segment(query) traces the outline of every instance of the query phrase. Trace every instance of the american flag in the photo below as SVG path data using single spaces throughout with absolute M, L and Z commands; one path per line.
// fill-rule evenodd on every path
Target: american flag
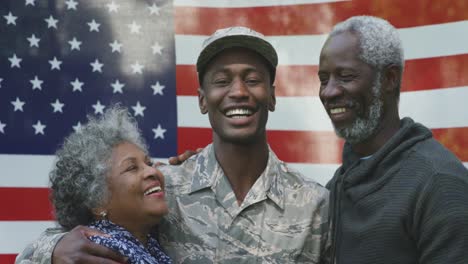
M 204 146 L 211 141 L 211 130 L 207 117 L 199 113 L 196 91 L 198 84 L 194 65 L 203 40 L 217 29 L 235 25 L 247 26 L 265 34 L 277 49 L 280 63 L 276 83 L 277 109 L 270 117 L 267 128 L 270 145 L 278 156 L 310 177 L 325 184 L 341 161 L 342 141 L 337 138 L 318 98 L 317 66 L 320 49 L 333 25 L 353 15 L 369 14 L 385 18 L 398 28 L 404 45 L 406 62 L 400 106 L 402 116 L 410 116 L 431 128 L 436 138 L 449 148 L 468 166 L 468 0 L 439 1 L 419 0 L 364 0 L 350 1 L 328 0 L 178 0 L 172 1 L 144 0 L 2 0 L 0 4 L 0 169 L 0 263 L 13 263 L 15 255 L 45 228 L 54 225 L 48 198 L 48 173 L 52 165 L 54 152 L 65 136 L 85 122 L 87 114 L 98 115 L 112 102 L 122 102 L 134 114 L 155 158 L 163 160 L 182 151 Z

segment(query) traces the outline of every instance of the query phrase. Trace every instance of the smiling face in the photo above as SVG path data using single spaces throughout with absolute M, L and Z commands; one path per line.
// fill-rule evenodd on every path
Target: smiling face
M 164 178 L 160 171 L 153 167 L 150 158 L 137 146 L 128 142 L 124 142 L 114 147 L 111 155 L 110 164 L 110 170 L 107 176 L 107 180 L 110 196 L 107 203 L 103 208 L 107 211 L 109 220 L 126 228 L 133 233 L 140 233 L 140 230 L 148 229 L 158 223 L 159 219 L 168 212 L 168 208 L 164 198 Z
M 319 96 L 335 128 L 337 135 L 343 138 L 352 144 L 361 142 L 367 139 L 376 133 L 381 122 L 383 111 L 383 105 L 380 75 L 373 67 L 363 62 L 358 56 L 360 52 L 358 38 L 353 34 L 349 32 L 343 32 L 329 38 L 321 51 L 318 75 L 321 83 Z
M 200 109 L 203 114 L 208 113 L 211 125 L 215 134 L 215 140 L 219 139 L 222 141 L 240 144 L 247 144 L 266 139 L 265 129 L 269 111 L 274 111 L 275 105 L 275 100 L 274 88 L 270 83 L 270 75 L 267 67 L 263 59 L 257 54 L 247 49 L 239 48 L 234 48 L 224 51 L 215 57 L 209 64 L 203 77 L 203 87 L 199 89 L 199 103 Z

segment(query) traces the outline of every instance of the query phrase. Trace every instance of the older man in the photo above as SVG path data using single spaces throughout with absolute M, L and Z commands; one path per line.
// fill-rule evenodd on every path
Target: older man
M 272 45 L 259 33 L 245 27 L 234 27 L 216 31 L 205 43 L 197 61 L 200 85 L 199 91 L 199 107 L 202 114 L 207 114 L 213 130 L 213 143 L 181 165 L 160 168 L 167 175 L 165 191 L 170 211 L 169 216 L 160 223 L 160 241 L 170 257 L 177 263 L 323 263 L 328 244 L 328 190 L 289 168 L 284 162 L 280 161 L 268 146 L 266 134 L 266 125 L 270 111 L 274 111 L 276 102 L 275 92 L 273 84 L 277 65 L 277 54 Z M 57 243 L 53 254 L 54 264 L 65 262 L 100 262 L 109 257 L 117 258 L 107 250 L 89 242 L 84 234 L 90 230 L 80 228 L 72 231 Z M 55 239 L 46 235 L 41 240 L 22 254 L 17 261 L 29 260 L 45 263 L 50 262 Z
M 327 186 L 331 192 L 331 215 L 333 230 L 333 245 L 332 250 L 336 263 L 365 264 L 447 263 L 454 264 L 468 263 L 468 171 L 456 157 L 433 138 L 429 129 L 407 117 L 400 120 L 398 107 L 404 62 L 402 46 L 396 29 L 386 21 L 375 17 L 362 16 L 351 18 L 335 26 L 322 49 L 319 62 L 320 98 L 338 135 L 346 140 L 343 152 L 343 163 Z

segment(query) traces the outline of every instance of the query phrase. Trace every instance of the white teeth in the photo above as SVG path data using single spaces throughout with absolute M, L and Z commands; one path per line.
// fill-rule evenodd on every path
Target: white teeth
M 330 113 L 333 114 L 343 113 L 346 112 L 346 108 L 334 108 L 330 110 Z
M 237 109 L 233 109 L 229 110 L 226 112 L 226 116 L 230 117 L 239 118 L 242 116 L 248 116 L 252 114 L 252 111 L 248 109 L 238 108 Z
M 148 195 L 155 192 L 160 192 L 162 190 L 160 186 L 156 186 L 152 188 L 151 188 L 145 192 L 144 191 L 144 195 Z

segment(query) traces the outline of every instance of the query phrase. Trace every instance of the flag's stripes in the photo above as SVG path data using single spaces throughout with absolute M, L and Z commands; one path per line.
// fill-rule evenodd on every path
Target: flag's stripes
M 0 263 L 14 263 L 12 262 L 3 262 L 3 260 L 7 260 L 13 257 L 7 255 L 15 254 L 19 252 L 29 243 L 37 238 L 41 232 L 47 228 L 55 226 L 54 222 L 50 221 L 0 221 L 0 232 L 1 236 L 0 243 Z
M 350 1 L 352 0 L 255 0 L 254 2 L 251 0 L 238 0 L 234 1 L 230 0 L 174 0 L 174 6 L 180 6 L 203 7 L 216 7 L 225 8 L 242 7 L 265 6 L 288 5 L 315 4 L 320 3 L 335 2 L 339 2 Z
M 457 87 L 424 91 L 404 92 L 401 94 L 400 105 L 400 110 L 401 116 L 410 116 L 422 123 L 431 128 L 440 128 L 461 127 L 468 126 L 468 115 L 466 111 L 466 107 L 468 95 L 468 86 Z M 330 121 L 318 97 L 277 97 L 277 104 L 275 112 L 271 113 L 266 127 L 271 130 L 323 131 L 332 131 L 333 129 Z M 201 115 L 198 106 L 198 98 L 195 96 L 178 96 L 178 127 L 198 127 L 209 128 L 210 126 L 207 116 Z
M 468 54 L 468 38 L 466 33 L 468 26 L 468 20 L 449 23 L 410 28 L 398 29 L 404 48 L 406 60 L 464 54 Z M 327 36 L 325 33 L 320 35 L 288 36 L 271 36 L 267 38 L 275 47 L 278 53 L 280 65 L 318 65 L 320 52 L 322 46 Z M 208 36 L 184 35 L 176 35 L 176 61 L 177 65 L 194 65 L 202 45 L 203 41 Z
M 185 6 L 181 0 L 175 8 L 175 34 L 209 35 L 217 29 L 234 25 L 248 26 L 267 35 L 304 35 L 328 33 L 333 25 L 351 16 L 367 14 L 381 17 L 388 20 L 396 27 L 401 28 L 421 26 L 432 24 L 439 24 L 468 19 L 467 9 L 468 5 L 465 0 L 437 1 L 438 2 L 424 1 L 392 0 L 375 1 L 371 0 L 359 0 L 361 1 L 338 2 L 312 4 L 257 7 L 225 8 L 225 6 L 209 7 Z M 221 4 L 228 2 L 224 0 Z
M 403 84 L 402 91 L 417 91 L 464 86 L 468 86 L 468 53 L 458 55 L 409 60 L 405 61 L 405 69 L 403 77 Z M 276 88 L 275 92 L 277 96 L 317 96 L 319 89 L 319 82 L 317 74 L 318 66 L 310 65 L 304 65 L 298 66 L 290 65 L 284 66 L 280 65 L 277 70 L 277 75 L 275 83 Z M 189 95 L 196 96 L 199 85 L 195 65 L 178 65 L 176 70 L 177 88 L 177 95 Z

